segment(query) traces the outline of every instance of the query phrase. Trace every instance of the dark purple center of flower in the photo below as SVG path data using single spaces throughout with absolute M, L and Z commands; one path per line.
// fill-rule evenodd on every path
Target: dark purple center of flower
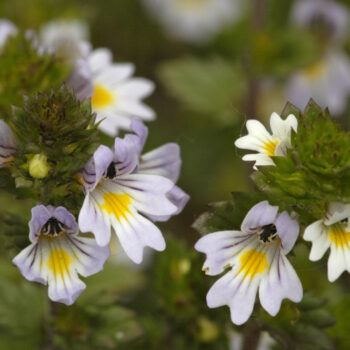
M 341 223 L 348 223 L 348 218 L 345 218 L 341 220 Z
M 111 162 L 107 169 L 106 173 L 105 174 L 106 177 L 110 179 L 114 179 L 116 177 L 117 171 L 116 173 L 115 163 L 113 162 Z
M 262 226 L 262 230 L 259 234 L 259 238 L 264 242 L 269 242 L 277 237 L 277 230 L 275 225 L 273 224 L 270 224 Z
M 65 225 L 63 224 L 55 218 L 53 217 L 51 217 L 43 226 L 40 231 L 40 234 L 43 235 L 49 235 L 56 236 L 62 233 L 65 229 Z

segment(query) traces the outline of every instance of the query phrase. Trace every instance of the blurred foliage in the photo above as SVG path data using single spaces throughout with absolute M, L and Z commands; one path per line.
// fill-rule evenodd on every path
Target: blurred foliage
M 133 306 L 138 314 L 137 318 L 144 331 L 144 336 L 136 341 L 126 345 L 125 349 L 157 349 L 164 348 L 176 350 L 189 348 L 201 350 L 220 349 L 224 350 L 228 349 L 228 342 L 226 329 L 232 326 L 228 315 L 217 310 L 208 310 L 205 305 L 205 295 L 209 286 L 207 281 L 203 278 L 201 270 L 201 258 L 194 251 L 181 241 L 172 239 L 167 239 L 167 250 L 163 253 L 156 256 L 146 275 L 149 282 L 134 296 Z
M 193 226 L 202 234 L 224 229 L 239 229 L 243 218 L 252 205 L 265 198 L 284 209 L 297 212 L 304 223 L 320 218 L 327 200 L 349 200 L 348 185 L 348 134 L 330 122 L 329 113 L 311 104 L 303 114 L 289 106 L 283 115 L 293 112 L 298 116 L 300 133 L 293 135 L 293 148 L 285 158 L 274 158 L 277 167 L 262 168 L 252 176 L 261 193 L 247 194 L 230 192 L 248 190 L 248 166 L 240 160 L 240 152 L 234 149 L 234 140 L 239 136 L 243 119 L 253 117 L 263 119 L 284 102 L 284 84 L 294 71 L 318 60 L 323 53 L 323 43 L 309 31 L 294 27 L 290 20 L 290 11 L 295 1 L 266 0 L 258 17 L 253 6 L 261 1 L 247 1 L 248 11 L 239 20 L 203 46 L 192 46 L 167 36 L 158 23 L 147 14 L 140 1 L 108 0 L 101 2 L 94 0 L 0 0 L 0 12 L 23 30 L 30 28 L 39 29 L 42 24 L 51 19 L 76 17 L 87 20 L 91 26 L 91 38 L 94 47 L 107 46 L 113 50 L 116 61 L 135 62 L 137 75 L 157 80 L 157 92 L 147 102 L 157 110 L 158 120 L 150 126 L 149 149 L 169 141 L 179 142 L 182 150 L 183 168 L 180 185 L 191 194 L 191 202 L 180 216 L 161 226 L 163 232 L 172 229 L 166 236 L 168 247 L 162 254 L 158 254 L 145 271 L 110 263 L 104 271 L 86 280 L 88 287 L 73 306 L 49 307 L 46 289 L 25 281 L 9 262 L 15 252 L 27 244 L 27 223 L 34 200 L 16 201 L 12 193 L 23 199 L 31 196 L 30 186 L 15 189 L 16 183 L 9 177 L 9 169 L 0 169 L 0 240 L 2 259 L 0 266 L 1 297 L 0 348 L 9 349 L 151 349 L 228 349 L 227 330 L 232 327 L 227 308 L 208 310 L 204 296 L 215 279 L 201 273 L 202 257 L 192 249 L 197 236 L 189 227 L 194 218 L 205 209 L 203 203 L 224 200 L 210 205 Z M 306 289 L 314 290 L 316 296 L 306 294 L 301 304 L 284 303 L 280 314 L 274 319 L 258 309 L 253 316 L 253 326 L 268 330 L 280 344 L 273 348 L 305 350 L 330 349 L 347 350 L 350 341 L 348 331 L 350 303 L 348 298 L 349 278 L 345 275 L 333 285 L 326 280 L 325 259 L 318 263 L 309 263 L 307 245 L 299 243 L 294 250 L 293 263 Z M 31 42 L 22 35 L 9 40 L 0 56 L 0 118 L 12 119 L 10 104 L 23 108 L 22 95 L 31 95 L 29 101 L 60 100 L 59 90 L 51 91 L 51 87 L 59 87 L 70 70 L 60 62 L 46 55 L 37 56 Z M 78 196 L 78 187 L 65 186 L 72 178 L 59 178 L 63 187 L 57 189 L 52 185 L 66 168 L 72 173 L 89 157 L 94 148 L 94 131 L 70 134 L 56 126 L 57 139 L 71 140 L 77 135 L 78 162 L 70 164 L 72 153 L 65 153 L 66 161 L 56 165 L 57 153 L 63 149 L 45 146 L 53 178 L 33 181 L 25 165 L 31 156 L 40 151 L 36 143 L 40 136 L 37 129 L 23 128 L 21 146 L 28 157 L 19 158 L 14 176 L 25 180 L 16 184 L 43 187 L 41 200 L 60 204 L 64 192 L 64 202 L 73 208 Z M 69 127 L 81 127 L 92 115 L 86 106 L 76 105 L 67 97 Z M 17 126 L 26 125 L 28 117 L 38 121 L 41 116 L 16 109 Z M 332 342 L 323 330 L 334 322 L 329 310 L 339 322 L 327 330 Z M 86 137 L 92 142 L 87 149 L 78 145 Z M 348 110 L 340 121 L 349 126 Z M 103 137 L 103 143 L 113 144 L 109 137 Z M 350 53 L 350 37 L 344 46 Z M 324 305 L 323 296 L 330 300 L 330 305 Z M 344 5 L 349 6 L 348 0 L 341 0 Z M 331 146 L 336 152 L 326 152 Z M 45 94 L 31 96 L 39 91 Z
M 298 212 L 301 222 L 310 223 L 322 217 L 325 211 L 326 204 L 333 201 L 350 202 L 350 193 L 347 185 L 350 180 L 350 155 L 343 149 L 348 149 L 350 145 L 349 132 L 345 131 L 332 120 L 328 110 L 324 111 L 311 100 L 304 112 L 300 112 L 290 105 L 286 107 L 282 115 L 284 117 L 292 113 L 298 117 L 298 132 L 292 134 L 292 148 L 288 150 L 286 157 L 274 157 L 275 166 L 260 167 L 259 171 L 254 173 L 252 177 L 258 188 L 268 196 L 272 203 L 282 203 L 282 208 L 288 207 Z
M 97 128 L 94 124 L 96 115 L 92 114 L 89 101 L 81 103 L 75 99 L 74 93 L 63 86 L 46 93 L 39 93 L 25 98 L 23 108 L 13 108 L 12 126 L 18 143 L 15 160 L 12 164 L 13 172 L 17 187 L 24 187 L 32 190 L 29 198 L 37 198 L 40 203 L 57 206 L 64 202 L 67 209 L 76 210 L 82 200 L 82 190 L 77 178 L 77 174 L 90 158 L 98 145 L 98 135 Z M 49 170 L 47 175 L 43 178 L 33 178 L 28 170 L 31 159 L 38 154 L 42 154 L 48 159 L 45 163 Z
M 315 296 L 311 293 L 305 293 L 303 299 L 300 303 L 296 304 L 286 301 L 283 304 L 281 310 L 277 316 L 273 318 L 264 313 L 260 313 L 257 322 L 259 327 L 269 332 L 270 335 L 287 350 L 331 350 L 335 349 L 333 343 L 328 335 L 323 330 L 335 324 L 336 320 L 325 307 L 326 300 Z
M 58 61 L 53 56 L 37 53 L 37 45 L 28 33 L 18 35 L 13 37 L 9 37 L 1 51 L 0 58 L 0 112 L 2 117 L 5 121 L 9 121 L 11 117 L 11 106 L 22 106 L 23 95 L 29 95 L 33 93 L 48 91 L 61 84 L 67 77 L 71 69 Z
M 220 122 L 226 124 L 231 124 L 237 122 L 237 118 L 241 114 L 238 112 L 240 103 L 246 94 L 247 86 L 246 80 L 243 72 L 239 66 L 229 61 L 225 61 L 217 57 L 200 61 L 194 58 L 186 58 L 164 64 L 160 69 L 160 76 L 164 84 L 168 87 L 172 94 L 182 102 L 190 109 L 211 118 L 215 118 L 215 122 Z

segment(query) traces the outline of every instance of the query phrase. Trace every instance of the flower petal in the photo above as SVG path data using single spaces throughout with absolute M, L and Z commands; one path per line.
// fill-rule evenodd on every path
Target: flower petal
M 281 240 L 281 246 L 285 254 L 289 253 L 293 247 L 297 239 L 299 232 L 299 225 L 297 220 L 293 220 L 288 213 L 285 211 L 277 216 L 275 223 L 277 230 L 278 235 Z
M 259 291 L 259 296 L 261 304 L 267 312 L 274 316 L 278 313 L 283 299 L 287 298 L 295 302 L 299 302 L 302 300 L 303 292 L 301 283 L 295 271 L 290 263 L 281 250 L 277 248 L 276 253 L 272 260 L 270 270 L 261 281 Z
M 131 121 L 130 127 L 132 131 L 136 134 L 134 139 L 139 156 L 140 156 L 148 135 L 148 129 L 143 123 L 143 122 L 135 118 L 134 117 Z
M 118 90 L 119 95 L 121 98 L 125 98 L 142 99 L 148 96 L 153 92 L 155 88 L 155 84 L 151 81 L 147 79 L 141 78 L 133 78 L 121 85 Z
M 324 224 L 329 226 L 341 221 L 341 220 L 345 219 L 350 218 L 350 204 L 343 203 L 341 202 L 333 202 L 328 205 L 324 221 Z
M 262 201 L 251 208 L 244 219 L 241 226 L 241 230 L 246 233 L 255 232 L 257 228 L 270 224 L 274 222 L 278 212 L 278 206 L 272 206 L 266 201 Z
M 96 75 L 99 73 L 108 66 L 112 64 L 113 56 L 112 58 L 112 53 L 109 49 L 105 48 L 100 48 L 91 52 L 91 53 L 88 58 L 88 62 L 90 67 L 93 74 Z
M 286 138 L 290 138 L 291 132 L 291 130 L 297 131 L 297 127 L 298 123 L 296 118 L 295 116 L 291 114 L 284 120 L 276 113 L 272 113 L 271 117 L 270 118 L 270 125 L 273 136 L 279 139 L 280 140 L 285 140 Z
M 230 307 L 231 315 L 231 319 L 234 324 L 240 325 L 246 322 L 252 313 L 259 283 L 259 279 L 255 278 L 251 283 L 247 279 L 243 280 L 242 274 L 239 276 L 236 269 L 227 273 L 222 277 L 212 286 L 207 295 L 207 303 L 210 308 L 215 308 L 220 306 L 227 305 Z
M 38 238 L 38 234 L 43 225 L 45 225 L 52 215 L 52 211 L 47 207 L 43 205 L 40 205 L 33 207 L 31 211 L 32 217 L 30 221 L 29 222 L 29 226 L 30 230 L 29 237 L 31 242 L 36 242 Z
M 174 143 L 168 143 L 143 155 L 142 156 L 142 160 L 138 169 L 143 172 L 141 173 L 160 175 L 170 179 L 175 183 L 178 179 L 180 172 L 181 166 L 180 149 L 178 145 Z
M 312 261 L 316 261 L 321 259 L 327 250 L 330 246 L 330 240 L 328 239 L 327 232 L 323 224 L 322 220 L 318 220 L 306 228 L 303 236 L 304 240 L 313 242 L 312 243 L 309 259 Z
M 104 246 L 108 244 L 110 240 L 111 233 L 109 221 L 104 217 L 94 198 L 92 194 L 88 193 L 85 198 L 83 205 L 80 211 L 78 221 L 81 232 L 91 232 L 94 234 L 96 241 L 99 246 Z
M 207 256 L 206 260 L 203 266 L 203 270 L 209 275 L 216 275 L 222 273 L 226 267 L 232 266 L 236 254 L 240 252 L 248 245 L 252 242 L 252 236 L 238 231 L 221 231 L 206 235 L 196 242 L 195 249 L 206 254 Z
M 127 219 L 122 218 L 118 221 L 115 217 L 111 219 L 112 225 L 117 235 L 124 250 L 131 260 L 138 264 L 142 262 L 143 256 L 143 251 L 144 247 L 148 246 L 158 251 L 163 251 L 165 248 L 165 241 L 160 231 L 153 223 L 137 213 L 132 213 L 131 215 L 127 215 Z

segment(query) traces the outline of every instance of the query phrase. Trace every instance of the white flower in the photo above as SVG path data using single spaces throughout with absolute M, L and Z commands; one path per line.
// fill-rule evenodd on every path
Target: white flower
M 96 243 L 94 239 L 80 236 L 78 233 L 78 226 L 74 217 L 68 210 L 63 207 L 55 207 L 39 205 L 32 209 L 32 218 L 29 224 L 30 231 L 29 236 L 31 244 L 20 252 L 12 261 L 20 270 L 24 277 L 30 281 L 35 281 L 49 286 L 48 290 L 49 298 L 54 301 L 63 303 L 67 305 L 71 305 L 86 287 L 85 283 L 80 280 L 78 274 L 86 277 L 101 271 L 105 262 L 109 256 L 109 247 L 99 247 Z
M 88 95 L 89 89 L 79 78 L 71 83 L 80 99 L 91 97 L 91 104 L 93 112 L 97 112 L 97 122 L 102 121 L 99 125 L 100 130 L 111 136 L 115 136 L 120 128 L 130 130 L 130 121 L 135 117 L 147 121 L 155 119 L 155 112 L 141 101 L 150 95 L 154 89 L 154 85 L 151 81 L 141 78 L 133 78 L 134 65 L 130 63 L 112 63 L 112 53 L 107 49 L 96 49 L 87 58 L 87 67 L 83 66 L 88 75 L 90 75 L 89 79 L 92 86 L 92 95 Z
M 61 59 L 73 65 L 75 64 L 77 60 L 86 57 L 90 50 L 90 45 L 88 41 L 89 35 L 89 30 L 87 24 L 78 20 L 57 20 L 49 22 L 42 26 L 39 36 L 39 41 L 44 51 L 49 53 L 53 53 Z
M 8 37 L 17 35 L 18 31 L 15 25 L 10 21 L 6 19 L 0 19 L 0 48 L 2 48 L 6 42 L 8 38 Z
M 241 12 L 241 0 L 144 0 L 145 5 L 148 7 L 151 13 L 158 17 L 161 22 L 171 35 L 188 41 L 199 42 L 208 40 L 218 31 L 231 22 L 237 19 Z
M 287 99 L 299 108 L 304 109 L 310 99 L 313 98 L 317 104 L 324 108 L 328 107 L 332 115 L 338 115 L 345 111 L 347 104 L 347 100 L 350 93 L 350 62 L 347 56 L 339 50 L 337 51 L 330 51 L 318 62 L 296 73 L 289 81 L 287 87 Z
M 277 314 L 283 299 L 287 298 L 295 302 L 302 301 L 302 287 L 299 279 L 286 257 L 293 247 L 299 232 L 299 225 L 297 221 L 291 219 L 287 212 L 278 213 L 278 207 L 269 205 L 268 201 L 263 201 L 254 206 L 247 214 L 241 225 L 241 231 L 222 231 L 209 234 L 201 238 L 195 245 L 195 249 L 206 254 L 207 258 L 202 268 L 208 275 L 217 275 L 221 273 L 227 268 L 233 267 L 212 286 L 207 295 L 207 303 L 210 308 L 228 305 L 230 309 L 232 322 L 238 325 L 245 323 L 252 313 L 257 292 L 259 287 L 259 296 L 262 307 L 273 316 Z
M 259 153 L 245 155 L 242 159 L 246 161 L 255 161 L 254 170 L 257 166 L 274 165 L 272 157 L 277 156 L 284 156 L 286 153 L 286 149 L 291 147 L 291 130 L 297 131 L 297 120 L 294 115 L 290 115 L 284 120 L 276 113 L 272 113 L 270 120 L 270 125 L 272 134 L 270 134 L 259 120 L 248 120 L 246 124 L 248 135 L 241 137 L 235 141 L 235 146 L 242 149 L 246 149 L 258 152 Z
M 338 202 L 334 202 L 329 204 L 325 217 L 308 226 L 305 230 L 303 238 L 307 241 L 312 241 L 312 246 L 309 257 L 311 261 L 319 261 L 330 247 L 330 255 L 328 259 L 328 278 L 330 282 L 335 281 L 344 271 L 348 271 L 350 274 L 350 204 L 346 204 Z
M 165 249 L 165 241 L 160 230 L 147 218 L 173 215 L 178 211 L 181 204 L 167 197 L 174 186 L 174 182 L 170 179 L 160 175 L 146 173 L 139 168 L 140 160 L 139 136 L 127 134 L 123 139 L 116 137 L 114 149 L 110 149 L 105 146 L 100 146 L 95 152 L 92 158 L 85 167 L 83 171 L 83 183 L 86 196 L 79 217 L 79 227 L 82 232 L 92 232 L 95 236 L 97 244 L 105 247 L 110 241 L 112 227 L 115 231 L 124 250 L 131 260 L 137 263 L 141 263 L 143 256 L 143 248 L 148 246 L 156 250 L 161 251 Z M 163 165 L 165 172 L 167 168 L 167 164 L 157 164 L 160 169 Z

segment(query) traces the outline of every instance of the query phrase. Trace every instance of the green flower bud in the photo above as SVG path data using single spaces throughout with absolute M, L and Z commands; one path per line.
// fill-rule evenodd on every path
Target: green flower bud
M 45 155 L 41 154 L 36 154 L 29 162 L 29 171 L 30 175 L 34 178 L 40 179 L 44 178 L 48 175 L 50 168 L 50 167 L 47 162 L 47 158 Z

